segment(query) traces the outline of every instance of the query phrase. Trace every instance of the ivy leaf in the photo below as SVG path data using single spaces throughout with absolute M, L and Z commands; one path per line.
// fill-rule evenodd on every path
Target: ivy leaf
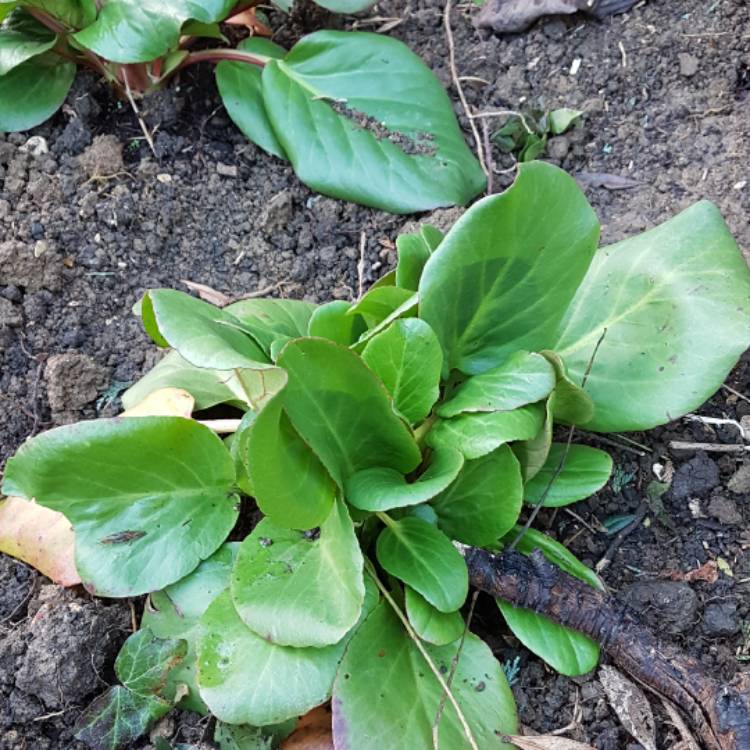
M 115 670 L 118 678 L 123 686 L 135 693 L 145 696 L 154 695 L 163 696 L 169 672 L 183 660 L 187 652 L 187 642 L 181 639 L 163 639 L 155 636 L 146 626 L 131 635 L 125 642 L 115 662 Z
M 555 474 L 566 451 L 567 444 L 553 443 L 544 465 L 539 471 L 526 485 L 524 491 L 524 498 L 527 503 L 536 505 L 546 493 L 543 505 L 547 507 L 560 507 L 591 496 L 605 485 L 611 474 L 613 465 L 611 456 L 604 451 L 584 445 L 571 445 L 561 470 L 550 486 L 550 482 Z
M 62 106 L 75 78 L 76 67 L 74 63 L 67 61 L 52 53 L 46 53 L 32 58 L 15 67 L 8 73 L 0 77 L 0 132 L 9 132 L 24 131 L 42 123 L 50 117 Z
M 536 350 L 548 347 L 554 339 L 558 325 L 586 272 L 597 245 L 599 226 L 596 216 L 573 179 L 563 171 L 546 163 L 520 164 L 517 180 L 506 192 L 480 200 L 459 219 L 427 262 L 420 283 L 420 317 L 432 326 L 441 342 L 445 355 L 444 374 L 456 368 L 468 374 L 477 374 L 492 369 L 518 349 Z
M 416 318 L 395 321 L 381 333 L 369 340 L 362 354 L 363 360 L 379 377 L 392 396 L 396 410 L 413 425 L 427 416 L 439 395 L 440 375 L 442 367 L 442 353 L 438 339 L 427 324 Z
M 595 415 L 584 427 L 597 431 L 645 430 L 673 420 L 701 405 L 721 384 L 750 340 L 750 270 L 716 207 L 703 200 L 650 231 L 599 250 L 562 323 L 553 349 L 566 361 L 572 378 L 580 383 L 604 328 L 608 329 L 593 361 L 586 388 L 596 407 Z
M 590 421 L 594 415 L 594 404 L 591 398 L 582 387 L 572 381 L 568 374 L 566 365 L 558 354 L 548 350 L 540 352 L 555 369 L 556 377 L 554 408 L 554 418 L 556 422 L 563 422 L 569 424 L 583 424 Z
M 420 451 L 408 428 L 393 411 L 391 399 L 380 381 L 358 356 L 350 350 L 323 339 L 308 338 L 295 340 L 287 344 L 278 359 L 278 365 L 287 371 L 290 380 L 284 392 L 284 406 L 294 427 L 317 455 L 339 486 L 357 471 L 376 466 L 391 468 L 405 474 L 414 470 L 421 461 Z
M 227 114 L 247 138 L 269 153 L 282 159 L 287 159 L 284 151 L 276 136 L 265 108 L 262 91 L 262 69 L 254 64 L 224 60 L 216 66 L 216 82 Z M 277 59 L 281 58 L 287 53 L 284 49 L 269 40 L 258 37 L 250 37 L 239 44 L 237 49 L 249 53 L 254 53 Z
M 468 592 L 468 574 L 464 560 L 448 538 L 433 525 L 417 517 L 405 517 L 397 521 L 392 520 L 382 531 L 377 540 L 376 550 L 379 563 L 387 572 L 405 582 L 441 612 L 452 612 L 462 607 Z
M 214 733 L 214 741 L 218 744 L 219 750 L 272 750 L 293 730 L 296 720 L 292 720 L 284 723 L 267 727 L 257 727 L 246 725 L 233 725 L 218 721 Z
M 470 378 L 461 385 L 452 396 L 436 410 L 441 417 L 451 417 L 464 412 L 481 412 L 510 411 L 531 403 L 540 401 L 548 396 L 556 385 L 555 370 L 544 357 L 538 354 L 521 351 L 513 354 L 502 364 L 483 373 Z
M 232 493 L 235 475 L 232 459 L 220 439 L 207 428 L 191 420 L 174 417 L 138 417 L 95 420 L 57 428 L 29 440 L 7 464 L 3 489 L 8 494 L 35 499 L 40 504 L 63 513 L 75 529 L 77 569 L 87 588 L 97 595 L 116 597 L 135 596 L 162 588 L 186 575 L 220 546 L 236 522 L 238 498 Z
M 268 641 L 279 645 L 302 647 L 322 647 L 339 642 L 358 620 L 364 600 L 363 559 L 353 525 L 343 502 L 338 500 L 317 533 L 307 533 L 280 527 L 268 519 L 263 519 L 241 545 L 232 576 L 231 593 L 236 610 L 245 624 Z
M 486 181 L 478 163 L 464 141 L 447 94 L 433 73 L 402 43 L 386 36 L 361 32 L 325 31 L 304 36 L 283 60 L 269 62 L 263 72 L 263 98 L 274 131 L 300 179 L 318 192 L 397 213 L 408 213 L 466 202 L 483 189 Z
M 405 602 L 406 610 L 410 623 L 421 639 L 431 644 L 440 646 L 449 644 L 460 638 L 464 631 L 465 627 L 463 618 L 459 612 L 443 613 L 436 609 L 412 588 L 405 586 Z
M 4 76 L 12 70 L 23 63 L 52 49 L 55 45 L 58 38 L 56 34 L 42 25 L 24 10 L 18 8 L 5 22 L 0 32 L 0 77 Z
M 511 449 L 505 445 L 483 457 L 466 463 L 454 483 L 430 502 L 438 517 L 438 525 L 448 536 L 465 543 L 480 546 L 494 543 L 514 526 L 520 514 L 523 496 L 523 485 L 520 466 Z
M 333 704 L 333 722 L 335 746 L 340 750 L 381 750 L 385 748 L 425 748 L 433 746 L 432 729 L 444 692 L 425 660 L 386 603 L 380 603 L 353 638 L 339 669 L 334 686 Z M 467 633 L 451 686 L 452 692 L 468 723 L 478 747 L 484 750 L 513 750 L 501 737 L 517 733 L 518 722 L 513 696 L 502 669 L 488 647 L 475 634 Z M 469 745 L 451 701 L 446 701 L 439 725 L 439 746 L 443 748 L 463 748 Z M 459 643 L 440 647 L 425 644 L 425 648 L 438 669 L 445 675 L 449 674 Z
M 356 341 L 367 327 L 361 317 L 347 314 L 353 305 L 340 299 L 318 306 L 313 313 L 310 320 L 307 334 L 312 337 L 324 338 L 344 346 L 348 346 Z

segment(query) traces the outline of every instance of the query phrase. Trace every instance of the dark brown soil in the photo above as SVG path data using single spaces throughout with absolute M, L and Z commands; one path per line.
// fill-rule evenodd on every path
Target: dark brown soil
M 30 133 L 0 137 L 0 466 L 26 436 L 59 423 L 117 411 L 117 394 L 153 363 L 153 351 L 130 309 L 145 289 L 193 280 L 231 294 L 267 289 L 268 293 L 320 301 L 357 295 L 360 236 L 365 233 L 365 286 L 395 261 L 391 243 L 406 220 L 315 195 L 297 181 L 290 169 L 246 142 L 223 115 L 210 74 L 196 70 L 175 88 L 144 104 L 156 137 L 157 159 L 150 155 L 130 110 L 90 78 L 80 77 L 64 111 L 32 134 L 45 137 L 50 152 L 36 156 L 24 149 Z M 476 8 L 468 3 L 453 10 L 457 69 L 474 110 L 514 109 L 536 101 L 586 110 L 583 127 L 550 141 L 548 158 L 571 172 L 605 172 L 638 180 L 636 189 L 614 191 L 590 186 L 586 192 L 601 217 L 605 243 L 641 231 L 704 197 L 717 202 L 742 248 L 750 252 L 750 90 L 750 7 L 742 0 L 650 0 L 628 14 L 601 23 L 580 17 L 547 19 L 520 36 L 482 40 L 469 22 Z M 601 527 L 615 516 L 633 513 L 645 497 L 657 463 L 675 470 L 672 486 L 642 527 L 628 537 L 602 575 L 608 585 L 638 607 L 657 632 L 700 658 L 715 675 L 726 679 L 749 665 L 742 659 L 750 622 L 750 464 L 731 454 L 675 453 L 669 440 L 736 443 L 736 430 L 683 421 L 633 439 L 645 447 L 611 448 L 617 470 L 606 491 L 566 512 L 542 515 L 540 522 L 593 567 L 613 540 Z M 112 679 L 112 659 L 130 628 L 130 607 L 57 591 L 22 564 L 0 557 L 0 750 L 79 748 L 69 733 L 79 709 Z M 568 724 L 578 701 L 583 714 L 574 736 L 604 750 L 637 747 L 612 713 L 596 675 L 572 680 L 555 675 L 503 632 L 497 610 L 487 601 L 479 607 L 476 624 L 508 664 L 520 656 L 516 690 L 522 722 L 541 732 Z M 407 42 L 447 84 L 451 81 L 440 3 L 381 2 L 368 15 L 402 20 L 389 32 Z M 737 419 L 750 414 L 750 403 L 721 390 L 700 413 Z M 720 558 L 729 567 L 715 583 L 673 581 L 669 576 Z M 166 722 L 165 734 L 179 741 L 198 741 L 205 727 L 182 713 Z M 656 701 L 659 748 L 673 746 L 679 737 Z M 750 359 L 736 369 L 727 384 L 750 396 Z M 511 177 L 497 174 L 494 187 L 499 190 Z M 508 165 L 507 158 L 495 152 L 498 170 Z M 600 445 L 596 436 L 578 435 L 578 440 Z M 431 219 L 451 222 L 454 211 Z

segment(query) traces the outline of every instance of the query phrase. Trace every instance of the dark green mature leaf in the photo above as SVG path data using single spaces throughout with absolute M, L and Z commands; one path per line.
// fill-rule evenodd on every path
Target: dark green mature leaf
M 379 563 L 387 572 L 408 584 L 441 612 L 452 612 L 462 607 L 468 592 L 468 574 L 464 560 L 448 538 L 434 526 L 419 518 L 405 517 L 397 521 L 391 520 L 378 537 L 376 550 Z
M 378 467 L 361 471 L 352 476 L 345 484 L 345 496 L 350 504 L 362 510 L 373 511 L 382 511 L 416 505 L 426 501 L 443 491 L 456 477 L 464 464 L 463 455 L 457 450 L 447 447 L 436 450 L 431 457 L 431 463 L 424 472 L 412 482 L 407 482 L 403 475 L 392 469 Z
M 349 315 L 361 315 L 368 327 L 375 327 L 391 316 L 396 310 L 409 301 L 412 295 L 411 291 L 395 286 L 382 285 L 368 290 L 361 299 L 352 306 L 348 312 Z
M 216 66 L 216 81 L 225 108 L 230 117 L 246 137 L 269 153 L 283 159 L 287 159 L 284 151 L 276 136 L 265 108 L 262 91 L 262 69 L 254 64 L 224 60 Z M 273 58 L 281 58 L 287 53 L 284 49 L 269 40 L 258 37 L 250 37 L 239 44 L 238 49 L 244 52 L 254 53 Z
M 18 2 L 14 0 L 13 2 L 0 2 L 0 22 L 4 21 L 15 9 L 18 5 Z
M 342 300 L 337 300 L 318 306 L 311 316 L 308 328 L 308 336 L 328 339 L 344 346 L 348 346 L 354 343 L 364 331 L 366 326 L 362 318 L 348 314 L 353 304 Z
M 445 691 L 388 605 L 382 602 L 368 618 L 352 640 L 337 674 L 332 705 L 335 743 L 337 750 L 382 750 L 386 748 L 433 748 L 432 728 Z M 513 696 L 502 669 L 487 646 L 475 635 L 468 633 L 459 658 L 451 689 L 470 727 L 477 745 L 482 750 L 512 750 L 501 738 L 505 735 L 517 733 L 518 723 Z M 454 707 L 447 700 L 439 725 L 439 747 L 448 749 L 469 747 Z M 459 643 L 441 647 L 424 645 L 438 670 L 445 675 L 449 674 Z
M 594 413 L 594 404 L 591 398 L 581 386 L 573 382 L 568 374 L 566 365 L 558 354 L 548 350 L 540 352 L 554 368 L 557 380 L 555 388 L 554 409 L 554 421 L 572 424 L 582 424 L 592 420 Z
M 270 355 L 272 345 L 276 340 L 295 338 L 307 335 L 309 323 L 316 306 L 312 303 L 296 300 L 264 298 L 256 299 L 251 298 L 228 305 L 224 310 L 234 316 L 243 324 L 266 354 Z
M 309 445 L 295 429 L 283 407 L 286 401 L 287 394 L 286 390 L 277 395 L 260 411 L 249 430 L 247 441 L 249 477 L 259 508 L 276 523 L 287 528 L 309 529 L 323 522 L 329 515 L 335 496 L 335 483 Z
M 449 536 L 467 544 L 482 546 L 493 543 L 515 525 L 520 514 L 523 497 L 523 486 L 520 467 L 517 459 L 509 447 L 504 445 L 483 457 L 466 463 L 455 482 L 446 491 L 429 501 L 438 516 L 438 526 Z
M 438 398 L 442 365 L 442 352 L 438 339 L 428 324 L 416 318 L 396 320 L 386 329 L 369 340 L 362 354 L 363 360 L 380 378 L 392 396 L 396 410 L 413 425 L 425 418 Z
M 23 6 L 42 10 L 68 27 L 78 29 L 93 23 L 96 18 L 97 12 L 96 0 L 23 0 Z
M 584 425 L 595 431 L 643 430 L 671 421 L 701 405 L 719 386 L 750 343 L 750 270 L 716 207 L 704 200 L 648 232 L 599 250 L 560 327 L 554 350 L 563 357 L 574 380 L 580 382 L 604 328 L 608 329 L 593 362 L 586 388 L 596 406 L 595 416 Z
M 509 411 L 528 404 L 540 401 L 548 396 L 556 385 L 555 370 L 544 357 L 538 354 L 521 351 L 513 354 L 502 364 L 483 373 L 470 378 L 461 385 L 452 396 L 436 410 L 441 417 L 451 417 L 463 412 L 484 412 Z
M 187 686 L 188 692 L 179 703 L 182 708 L 207 715 L 208 710 L 198 694 L 196 645 L 201 632 L 200 619 L 211 602 L 229 586 L 231 570 L 239 543 L 228 543 L 221 546 L 212 556 L 205 560 L 189 575 L 163 590 L 150 594 L 140 627 L 148 628 L 159 638 L 183 638 L 188 644 L 187 654 L 181 663 L 168 674 L 166 694 L 173 696 L 178 685 Z
M 460 612 L 443 613 L 432 606 L 419 594 L 411 588 L 406 585 L 405 590 L 405 606 L 410 623 L 420 638 L 429 643 L 440 646 L 449 644 L 460 638 L 464 631 L 465 624 Z
M 9 17 L 0 31 L 0 77 L 4 76 L 13 69 L 23 63 L 52 49 L 57 41 L 57 35 L 42 25 L 26 12 L 19 9 Z
M 144 627 L 131 635 L 125 642 L 115 661 L 115 670 L 118 678 L 123 686 L 135 693 L 145 696 L 154 695 L 171 698 L 175 696 L 164 695 L 169 672 L 177 666 L 187 655 L 187 641 L 180 639 L 165 639 L 155 636 L 148 627 Z
M 163 289 L 149 291 L 143 298 L 142 313 L 147 332 L 153 337 L 152 322 L 158 331 L 156 343 L 162 345 L 164 341 L 177 350 L 184 359 L 199 367 L 221 370 L 229 370 L 239 368 L 260 369 L 273 368 L 261 347 L 237 317 L 208 303 L 176 290 Z
M 241 545 L 232 576 L 231 592 L 235 608 L 245 624 L 268 641 L 279 645 L 301 647 L 321 647 L 338 643 L 359 619 L 365 595 L 363 576 L 363 557 L 345 504 L 339 499 L 317 533 L 303 532 L 277 526 L 268 518 L 262 520 Z
M 541 162 L 520 165 L 517 181 L 504 193 L 486 198 L 476 204 L 459 219 L 427 262 L 420 283 L 420 316 L 432 326 L 441 342 L 445 355 L 444 372 L 457 368 L 469 374 L 481 373 L 498 365 L 509 355 L 520 349 L 536 350 L 547 347 L 554 339 L 557 327 L 585 274 L 597 245 L 599 226 L 596 216 L 573 179 L 562 170 Z
M 531 404 L 512 411 L 464 414 L 448 419 L 437 420 L 427 436 L 426 441 L 432 448 L 451 447 L 461 451 L 467 459 L 479 458 L 493 451 L 503 444 L 514 441 L 532 439 L 538 434 L 544 423 L 544 407 L 539 404 Z
M 609 454 L 601 450 L 584 445 L 571 445 L 565 457 L 567 445 L 563 443 L 553 443 L 544 466 L 539 471 L 526 485 L 524 491 L 524 498 L 527 503 L 537 504 L 545 493 L 543 506 L 548 507 L 560 507 L 591 496 L 605 485 L 611 475 L 613 463 Z M 550 486 L 550 484 L 564 456 L 566 461 Z
M 248 725 L 232 725 L 221 722 L 217 722 L 214 734 L 214 740 L 218 745 L 219 750 L 271 750 L 293 730 L 296 721 L 294 719 L 284 723 L 265 727 L 256 727 Z
M 459 203 L 464 204 L 485 187 L 482 169 L 464 142 L 449 99 L 440 83 L 422 61 L 397 40 L 381 35 L 358 32 L 319 31 L 303 38 L 282 61 L 271 61 L 263 71 L 263 92 L 266 109 L 278 139 L 301 180 L 319 192 L 397 213 L 408 213 Z
M 8 73 L 0 77 L 0 132 L 11 132 L 27 130 L 40 124 L 53 115 L 62 105 L 75 78 L 76 68 L 74 63 L 67 61 L 52 53 L 48 53 L 33 58 L 15 67 Z
M 361 12 L 374 4 L 374 0 L 315 0 L 317 4 L 335 13 L 344 14 L 352 14 Z
M 415 469 L 421 461 L 420 451 L 408 428 L 394 412 L 391 401 L 381 382 L 356 354 L 344 347 L 323 339 L 310 338 L 293 341 L 286 345 L 278 359 L 278 364 L 288 372 L 289 382 L 284 392 L 284 406 L 295 428 L 320 459 L 340 487 L 348 477 L 361 470 L 378 466 L 394 469 L 405 474 Z
M 224 20 L 235 5 L 235 0 L 108 0 L 102 8 L 95 22 L 76 34 L 74 38 L 78 43 L 110 61 L 120 63 L 151 62 L 177 47 L 183 22 L 192 19 L 205 23 L 212 23 Z
M 76 563 L 80 575 L 88 589 L 101 596 L 133 596 L 157 590 L 185 576 L 220 546 L 236 522 L 238 498 L 231 492 L 236 478 L 232 459 L 220 439 L 207 428 L 194 421 L 175 417 L 142 417 L 94 420 L 53 429 L 26 442 L 6 465 L 3 487 L 5 494 L 35 499 L 40 504 L 63 513 L 74 526 L 76 538 Z

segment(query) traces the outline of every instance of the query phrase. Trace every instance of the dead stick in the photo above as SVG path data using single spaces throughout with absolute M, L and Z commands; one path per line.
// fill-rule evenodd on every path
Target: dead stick
M 640 621 L 634 611 L 614 597 L 593 588 L 567 574 L 551 563 L 538 551 L 529 556 L 510 550 L 494 555 L 482 549 L 462 546 L 472 585 L 489 594 L 543 615 L 560 624 L 582 633 L 597 641 L 615 664 L 642 683 L 670 700 L 683 711 L 696 733 L 709 750 L 745 750 L 750 747 L 750 679 L 742 677 L 738 684 L 722 684 L 707 675 L 700 663 L 671 646 L 660 643 Z

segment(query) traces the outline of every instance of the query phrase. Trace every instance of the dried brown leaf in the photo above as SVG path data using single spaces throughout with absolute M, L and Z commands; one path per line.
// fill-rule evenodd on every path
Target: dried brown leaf
M 677 750 L 677 748 L 682 748 L 682 750 L 700 750 L 699 746 L 676 707 L 669 700 L 662 699 L 663 705 L 670 717 L 671 722 L 679 732 L 682 739 L 672 750 Z
M 182 283 L 186 285 L 190 290 L 196 292 L 201 299 L 222 308 L 232 302 L 232 298 L 223 293 L 203 284 L 182 279 Z
M 128 417 L 159 416 L 178 416 L 190 418 L 193 410 L 195 401 L 192 395 L 184 389 L 167 387 L 152 392 L 140 402 L 124 412 L 119 416 Z
M 655 738 L 655 723 L 651 706 L 642 690 L 612 666 L 603 665 L 599 668 L 598 676 L 606 694 L 610 704 L 624 727 L 634 739 L 638 742 L 647 750 L 657 750 Z
M 256 8 L 248 8 L 225 20 L 226 24 L 244 26 L 256 35 L 271 37 L 274 32 L 258 19 L 257 15 Z
M 504 736 L 502 741 L 514 744 L 520 750 L 596 750 L 591 745 L 566 738 L 553 735 L 539 735 L 537 736 Z
M 294 731 L 281 745 L 280 750 L 334 750 L 332 730 L 332 720 L 330 707 L 323 706 L 314 709 L 300 719 Z
M 670 580 L 691 582 L 698 581 L 713 583 L 717 581 L 719 576 L 718 563 L 714 560 L 709 560 L 699 567 L 687 572 L 672 570 L 665 570 L 662 575 Z

